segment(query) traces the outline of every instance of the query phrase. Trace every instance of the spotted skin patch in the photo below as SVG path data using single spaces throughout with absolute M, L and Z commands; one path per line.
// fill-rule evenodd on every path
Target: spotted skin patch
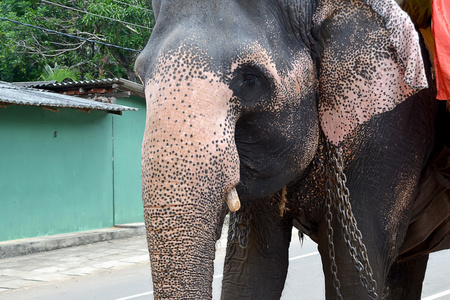
M 329 36 L 324 42 L 324 48 L 321 64 L 319 100 L 319 112 L 322 129 L 331 142 L 336 145 L 340 144 L 348 134 L 352 132 L 357 126 L 368 121 L 374 116 L 393 109 L 397 105 L 427 85 L 417 34 L 413 29 L 413 24 L 396 3 L 387 6 L 389 10 L 383 8 L 378 4 L 367 1 L 372 7 L 358 0 L 353 0 L 345 3 L 332 1 L 322 1 L 314 18 L 315 26 L 322 26 Z M 376 13 L 373 8 L 385 14 L 384 18 Z
M 417 89 L 423 89 L 428 88 L 428 84 L 423 63 L 423 60 L 419 43 L 419 37 L 414 25 L 406 12 L 401 9 L 394 1 L 365 0 L 366 3 L 377 13 L 384 19 L 385 25 L 389 33 L 389 39 L 392 46 L 396 49 L 397 59 L 402 71 L 403 81 L 412 88 Z

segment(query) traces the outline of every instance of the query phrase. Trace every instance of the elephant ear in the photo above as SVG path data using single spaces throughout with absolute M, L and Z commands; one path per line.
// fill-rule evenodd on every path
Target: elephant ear
M 321 43 L 321 51 L 319 69 L 319 116 L 322 129 L 332 144 L 338 145 L 359 125 L 369 121 L 373 117 L 381 113 L 391 110 L 397 105 L 418 91 L 427 87 L 427 82 L 417 33 L 409 17 L 397 4 L 394 0 L 320 0 L 313 18 L 313 31 Z

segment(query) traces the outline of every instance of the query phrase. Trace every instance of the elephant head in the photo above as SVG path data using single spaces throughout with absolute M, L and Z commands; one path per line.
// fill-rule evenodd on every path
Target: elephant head
M 416 35 L 410 22 L 394 1 L 348 0 L 209 1 L 175 1 L 153 0 L 156 23 L 150 41 L 136 62 L 136 70 L 145 85 L 147 104 L 147 117 L 142 153 L 143 201 L 153 280 L 156 298 L 189 298 L 202 299 L 211 298 L 215 247 L 228 206 L 233 212 L 239 208 L 239 202 L 252 203 L 277 192 L 294 179 L 301 178 L 317 150 L 320 126 L 332 143 L 340 144 L 350 132 L 373 116 L 390 109 L 426 84 Z

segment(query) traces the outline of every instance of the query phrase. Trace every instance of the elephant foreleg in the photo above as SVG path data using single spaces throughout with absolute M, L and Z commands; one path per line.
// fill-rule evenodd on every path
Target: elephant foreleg
M 231 234 L 228 235 L 228 242 L 224 268 L 224 275 L 222 287 L 222 299 L 280 299 L 287 273 L 288 265 L 288 249 L 291 237 L 292 221 L 289 219 L 281 218 L 278 207 L 267 202 L 255 204 L 250 207 L 247 217 L 251 216 L 249 224 L 250 230 L 248 243 L 247 247 L 243 248 L 235 241 L 231 239 Z M 230 219 L 231 225 L 234 219 Z
M 421 298 L 422 287 L 422 283 L 424 279 L 428 258 L 428 254 L 416 258 L 405 261 L 395 261 L 391 267 L 386 281 L 382 300 L 388 300 L 392 299 L 399 300 L 404 299 L 413 300 Z

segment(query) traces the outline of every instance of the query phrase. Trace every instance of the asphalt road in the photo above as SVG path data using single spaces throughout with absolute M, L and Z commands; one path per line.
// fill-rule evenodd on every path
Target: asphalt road
M 149 265 L 143 264 L 136 267 L 127 268 L 94 274 L 87 276 L 40 286 L 2 295 L 2 299 L 26 300 L 37 299 L 58 300 L 62 299 L 66 300 L 93 299 L 106 300 L 153 299 Z M 302 247 L 295 236 L 290 251 L 290 265 L 288 277 L 282 299 L 302 299 L 315 300 L 324 299 L 323 278 L 320 259 L 316 245 L 309 240 L 305 240 Z M 425 279 L 422 300 L 444 299 L 450 299 L 450 250 L 432 254 L 428 265 L 427 275 Z M 224 255 L 224 248 L 217 250 L 215 265 L 215 273 L 213 287 L 214 299 L 220 299 L 220 293 Z

